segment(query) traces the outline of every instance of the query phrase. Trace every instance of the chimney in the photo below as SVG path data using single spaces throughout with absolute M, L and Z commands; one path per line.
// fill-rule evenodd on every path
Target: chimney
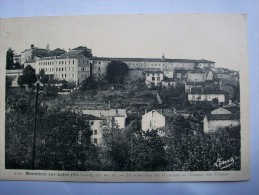
M 31 49 L 35 48 L 34 47 L 34 44 L 31 44 Z

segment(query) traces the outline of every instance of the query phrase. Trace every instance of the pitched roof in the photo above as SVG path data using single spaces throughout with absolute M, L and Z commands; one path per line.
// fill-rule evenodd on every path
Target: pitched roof
M 240 106 L 236 104 L 232 103 L 229 104 L 224 106 L 223 107 L 223 108 L 233 113 L 240 113 Z
M 196 88 L 192 88 L 191 92 L 187 93 L 190 94 L 225 94 L 228 93 L 224 91 L 219 89 L 204 88 L 200 89 Z
M 205 116 L 208 118 L 206 119 L 211 120 L 236 120 L 240 119 L 240 115 L 238 114 L 210 114 Z
M 142 62 L 140 61 L 153 62 L 171 62 L 178 63 L 176 62 L 183 63 L 215 63 L 215 62 L 207 60 L 201 60 L 185 59 L 169 59 L 153 58 L 131 58 L 115 57 L 93 57 L 93 60 L 103 60 L 110 61 L 114 60 L 123 61 Z
M 93 115 L 94 116 L 103 118 L 115 116 L 123 117 L 126 116 L 126 109 L 112 109 L 108 110 L 82 110 L 83 114 Z
M 87 114 L 83 114 L 83 118 L 86 120 L 103 120 L 99 117 L 97 117 L 93 115 Z
M 219 108 L 217 109 L 216 109 L 212 111 L 211 110 L 211 114 L 230 114 L 232 113 L 228 110 L 223 108 Z

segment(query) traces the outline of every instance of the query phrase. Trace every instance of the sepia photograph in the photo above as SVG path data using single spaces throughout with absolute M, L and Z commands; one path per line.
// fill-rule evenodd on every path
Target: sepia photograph
M 46 180 L 120 182 L 138 182 L 142 181 L 159 182 L 184 181 L 221 181 L 248 180 L 250 175 L 249 136 L 249 89 L 247 38 L 247 16 L 243 14 L 162 14 L 158 15 L 101 15 L 17 18 L 0 19 L 1 65 L 2 82 L 1 87 L 1 128 L 0 177 L 13 180 Z

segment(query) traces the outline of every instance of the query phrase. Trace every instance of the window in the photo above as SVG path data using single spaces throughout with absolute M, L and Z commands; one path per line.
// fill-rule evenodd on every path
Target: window
M 94 135 L 97 135 L 97 130 L 94 130 Z
M 157 77 L 157 81 L 160 81 L 160 77 Z
M 73 63 L 74 65 L 74 61 L 73 59 Z
M 101 71 L 101 69 L 102 68 L 98 67 L 98 70 Z
M 149 76 L 149 73 L 147 73 L 147 76 Z
M 155 81 L 155 77 L 152 77 L 152 81 Z
M 100 60 L 98 63 L 101 64 Z
M 94 138 L 94 144 L 97 144 L 97 138 Z
M 90 125 L 93 125 L 95 123 L 92 121 L 91 120 Z
M 192 99 L 195 99 L 195 95 L 192 95 Z

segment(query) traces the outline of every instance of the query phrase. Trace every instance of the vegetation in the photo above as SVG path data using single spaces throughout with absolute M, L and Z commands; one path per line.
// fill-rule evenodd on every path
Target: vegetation
M 119 61 L 112 61 L 112 62 L 108 64 L 107 69 L 107 79 L 109 82 L 114 84 L 115 83 L 121 84 L 125 83 L 125 77 L 128 73 L 129 69 L 126 63 Z
M 25 67 L 23 71 L 23 75 L 20 75 L 18 79 L 18 81 L 17 81 L 20 86 L 21 87 L 22 87 L 26 84 L 29 86 L 27 87 L 32 87 L 34 83 L 35 83 L 37 79 L 36 77 L 35 70 L 29 65 Z

